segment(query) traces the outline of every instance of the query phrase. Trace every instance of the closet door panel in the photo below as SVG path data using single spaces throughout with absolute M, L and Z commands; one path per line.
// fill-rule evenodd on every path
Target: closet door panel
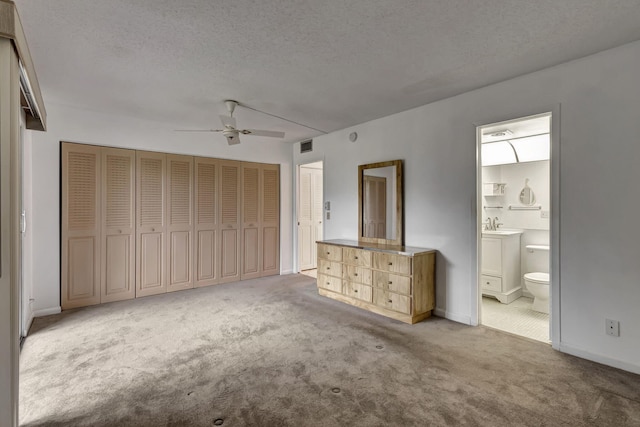
M 206 286 L 215 283 L 217 269 L 215 264 L 216 254 L 216 232 L 212 230 L 204 230 L 197 233 L 197 264 L 196 281 L 195 286 Z
M 279 238 L 280 232 L 279 225 L 280 215 L 279 217 L 280 207 L 279 190 L 280 186 L 279 169 L 279 165 L 261 165 L 261 194 L 260 198 L 261 202 L 260 214 L 262 234 L 260 256 L 261 254 L 261 276 L 277 275 L 280 271 L 279 258 L 280 249 L 279 246 Z
M 241 163 L 233 161 L 220 161 L 219 167 L 220 171 L 219 179 L 220 183 L 220 196 L 219 200 L 220 206 L 219 212 L 220 222 L 220 247 L 218 260 L 220 258 L 220 283 L 232 282 L 240 280 L 240 258 L 241 254 L 240 249 L 240 185 Z
M 167 261 L 168 271 L 167 291 L 172 291 L 193 288 L 192 274 L 193 232 L 192 198 L 193 184 L 193 156 L 167 155 L 167 211 L 168 257 Z
M 136 262 L 137 278 L 136 297 L 165 293 L 167 289 L 166 278 L 166 216 L 165 212 L 166 198 L 166 154 L 138 151 L 136 155 L 137 159 L 136 174 L 136 191 L 137 253 Z
M 102 178 L 101 182 L 102 192 L 102 250 L 101 273 L 101 303 L 135 298 L 135 222 L 134 218 L 135 210 L 135 151 L 131 150 L 107 148 L 103 147 L 101 152 L 102 158 Z
M 261 253 L 260 218 L 260 164 L 244 163 L 242 166 L 242 227 L 242 269 L 241 276 L 242 280 L 260 277 L 260 259 Z
M 263 245 L 265 249 L 262 255 L 262 259 L 263 269 L 262 276 L 271 275 L 279 274 L 279 258 L 278 254 L 279 230 L 277 227 L 263 227 Z M 273 250 L 266 250 L 269 248 L 277 248 Z
M 239 249 L 238 244 L 239 239 L 238 230 L 228 229 L 222 229 L 221 234 L 221 281 L 226 282 L 236 281 L 239 280 L 240 274 L 238 267 L 239 263 L 238 256 Z
M 218 238 L 219 232 L 218 209 L 218 161 L 214 159 L 201 158 L 195 157 L 194 162 L 195 171 L 194 175 L 195 225 L 196 242 L 195 249 L 195 269 L 194 286 L 198 287 L 211 285 L 217 283 L 219 279 L 218 250 L 219 245 Z
M 62 143 L 62 238 L 61 301 L 62 308 L 66 309 L 100 303 L 100 236 L 101 232 L 100 211 L 100 147 L 78 144 Z

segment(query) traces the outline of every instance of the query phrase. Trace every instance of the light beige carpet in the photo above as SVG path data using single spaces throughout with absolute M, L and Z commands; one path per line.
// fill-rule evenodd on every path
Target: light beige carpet
M 21 354 L 20 393 L 20 419 L 23 426 L 209 426 L 221 423 L 225 426 L 555 426 L 571 425 L 640 426 L 640 376 L 555 352 L 547 345 L 482 327 L 469 327 L 436 317 L 411 326 L 318 296 L 314 280 L 301 274 L 240 282 L 79 309 L 36 320 Z

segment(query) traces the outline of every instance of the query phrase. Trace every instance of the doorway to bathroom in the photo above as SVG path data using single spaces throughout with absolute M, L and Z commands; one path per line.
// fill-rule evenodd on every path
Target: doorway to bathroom
M 551 294 L 550 266 L 552 189 L 551 180 L 551 112 L 481 126 L 477 128 L 479 149 L 478 164 L 480 183 L 478 193 L 478 221 L 481 229 L 478 246 L 479 284 L 479 318 L 482 325 L 547 343 L 550 343 L 550 298 Z
M 300 273 L 313 277 L 317 277 L 317 264 L 316 241 L 323 240 L 323 161 L 300 165 L 298 169 L 297 226 L 298 246 L 298 265 Z

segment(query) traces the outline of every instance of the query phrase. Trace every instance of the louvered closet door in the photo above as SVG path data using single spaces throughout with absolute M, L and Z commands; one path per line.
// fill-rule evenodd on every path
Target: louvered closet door
M 214 159 L 200 158 L 195 158 L 194 162 L 195 174 L 194 196 L 195 200 L 195 229 L 194 286 L 198 287 L 216 284 L 219 278 L 217 258 L 219 241 L 218 236 L 219 231 L 218 216 L 218 176 L 218 161 Z
M 260 277 L 261 236 L 260 233 L 260 197 L 259 193 L 260 187 L 260 171 L 261 167 L 259 164 L 243 163 L 242 168 L 242 211 L 241 250 L 242 254 L 241 261 L 242 268 L 241 275 L 242 280 Z
M 193 182 L 193 156 L 167 155 L 167 175 L 168 179 L 167 188 L 168 192 L 167 197 L 167 237 L 168 257 L 167 262 L 168 274 L 167 291 L 174 291 L 186 289 L 193 287 L 192 273 L 193 269 L 193 204 L 192 200 Z
M 261 255 L 260 264 L 261 276 L 277 275 L 280 271 L 279 258 L 279 223 L 280 217 L 279 212 L 280 208 L 279 191 L 280 184 L 279 173 L 279 165 L 262 165 L 261 170 L 261 207 L 260 211 L 261 217 Z
M 136 245 L 136 297 L 158 294 L 166 292 L 166 243 L 165 233 L 166 225 L 165 206 L 166 154 L 137 151 L 136 185 L 136 232 L 137 236 Z
M 100 211 L 100 147 L 78 144 L 62 143 L 62 247 L 61 290 L 62 308 L 66 309 L 100 303 L 100 236 L 101 232 Z
M 102 208 L 101 265 L 101 303 L 135 298 L 135 225 L 134 215 L 135 185 L 135 150 L 102 148 L 102 178 L 101 182 Z
M 221 161 L 219 165 L 220 173 L 220 196 L 219 200 L 220 204 L 220 251 L 219 255 L 220 265 L 220 279 L 219 283 L 225 283 L 240 280 L 240 183 L 241 163 L 233 161 Z

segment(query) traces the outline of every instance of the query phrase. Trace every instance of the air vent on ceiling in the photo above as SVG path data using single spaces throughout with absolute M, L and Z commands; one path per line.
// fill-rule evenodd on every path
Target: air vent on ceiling
M 312 139 L 304 141 L 303 140 L 300 144 L 300 153 L 305 153 L 310 152 L 313 150 L 312 145 Z

